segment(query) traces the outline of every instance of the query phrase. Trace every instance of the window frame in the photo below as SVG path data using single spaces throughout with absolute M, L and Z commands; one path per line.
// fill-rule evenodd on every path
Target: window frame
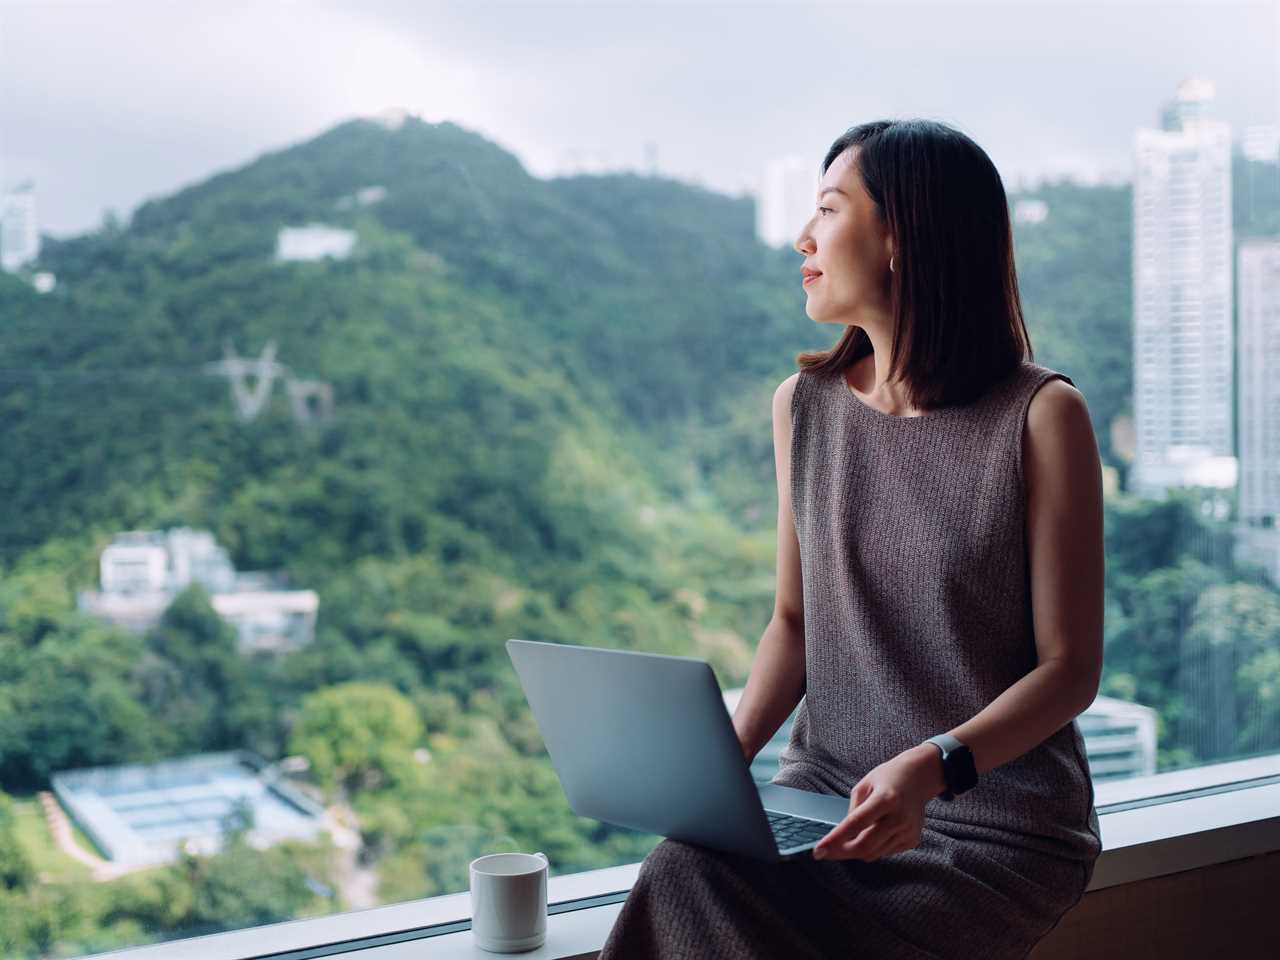
M 1095 784 L 1095 802 L 1104 843 L 1088 891 L 1280 850 L 1280 753 L 1266 755 Z M 412 955 L 436 960 L 487 955 L 472 944 L 468 891 L 419 900 L 134 947 L 91 955 L 82 960 L 229 960 L 306 960 L 361 952 L 361 960 L 392 960 Z M 533 958 L 581 958 L 600 948 L 639 871 L 640 862 L 548 878 L 548 943 L 527 955 Z

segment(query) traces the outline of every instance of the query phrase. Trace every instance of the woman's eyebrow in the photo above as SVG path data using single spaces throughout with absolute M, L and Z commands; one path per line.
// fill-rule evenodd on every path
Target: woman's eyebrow
M 838 187 L 833 186 L 829 186 L 819 192 L 818 199 L 821 200 L 824 195 L 829 192 L 836 192 L 847 198 L 849 195 Z

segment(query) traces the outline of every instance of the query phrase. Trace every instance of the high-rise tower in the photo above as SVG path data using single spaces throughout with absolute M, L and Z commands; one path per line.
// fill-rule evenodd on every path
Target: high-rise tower
M 1176 98 L 1162 110 L 1161 129 L 1139 129 L 1135 136 L 1133 239 L 1134 398 L 1136 453 L 1129 487 L 1143 496 L 1162 497 L 1167 488 L 1190 485 L 1231 488 L 1237 480 L 1231 427 L 1233 394 L 1231 133 L 1229 125 L 1208 116 L 1215 89 L 1210 81 L 1191 77 L 1179 86 Z
M 0 195 L 0 268 L 7 272 L 14 272 L 36 257 L 39 251 L 39 240 L 34 185 L 28 181 Z
M 1276 375 L 1280 368 L 1280 239 L 1261 239 L 1242 242 L 1237 255 L 1239 302 L 1239 427 L 1240 485 L 1238 542 L 1238 559 L 1246 559 L 1263 564 L 1274 581 L 1280 584 L 1280 380 Z
M 798 155 L 788 155 L 770 161 L 767 165 L 757 193 L 756 220 L 756 235 L 761 242 L 771 246 L 790 248 L 799 234 L 800 230 L 813 214 L 821 172 L 819 163 L 807 161 Z

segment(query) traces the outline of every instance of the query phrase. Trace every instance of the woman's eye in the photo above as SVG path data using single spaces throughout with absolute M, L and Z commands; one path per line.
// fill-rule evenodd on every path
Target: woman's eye
M 820 206 L 818 209 L 820 212 L 824 211 L 828 212 L 832 212 L 831 208 L 828 208 Z

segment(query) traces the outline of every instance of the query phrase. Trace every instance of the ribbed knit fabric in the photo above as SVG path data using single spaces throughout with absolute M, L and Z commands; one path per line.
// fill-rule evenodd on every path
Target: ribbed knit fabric
M 1064 375 L 1025 360 L 975 402 L 907 418 L 884 414 L 856 398 L 842 376 L 799 375 L 792 402 L 791 492 L 801 556 L 805 621 L 806 692 L 773 782 L 847 797 L 866 772 L 901 752 L 969 720 L 1037 664 L 1031 610 L 1021 438 L 1030 398 L 1046 380 Z M 876 860 L 763 862 L 666 839 L 647 857 L 602 952 L 601 960 L 652 958 L 856 957 L 861 958 L 1023 958 L 1082 896 L 1101 848 L 1092 783 L 1078 725 L 1073 720 L 1026 754 L 980 776 L 978 786 L 951 801 L 930 800 L 920 845 Z

